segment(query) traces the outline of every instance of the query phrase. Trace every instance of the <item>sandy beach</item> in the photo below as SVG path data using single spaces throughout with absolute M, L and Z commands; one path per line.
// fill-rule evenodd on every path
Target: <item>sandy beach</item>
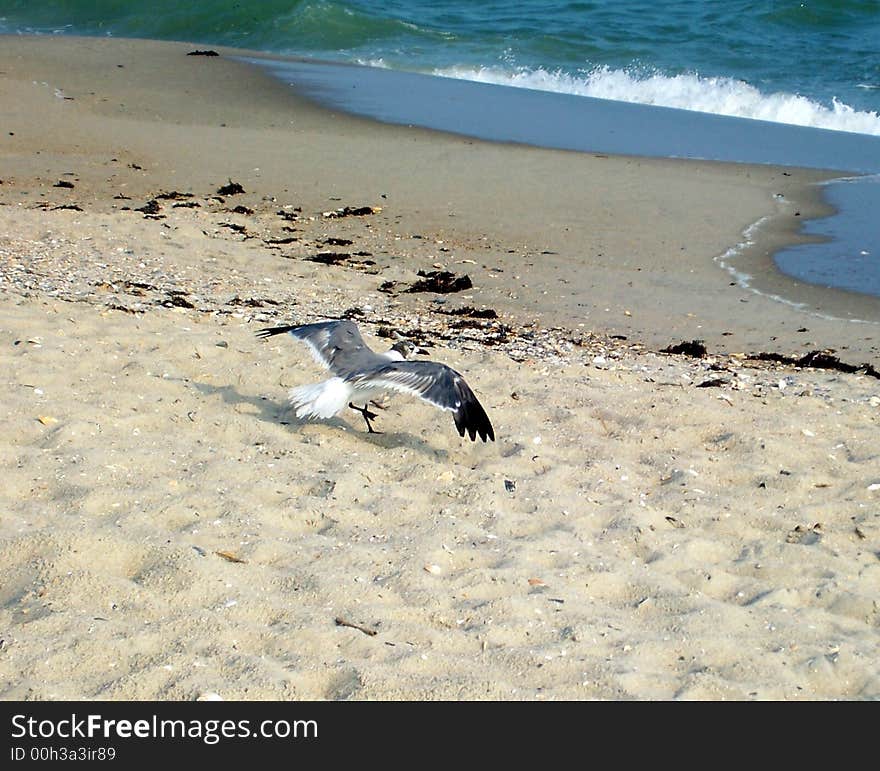
M 319 109 L 260 71 L 228 57 L 187 56 L 193 45 L 49 37 L 3 39 L 0 45 L 0 356 L 3 435 L 0 444 L 0 699 L 880 699 L 880 466 L 876 440 L 880 411 L 880 302 L 797 287 L 772 269 L 772 249 L 797 240 L 800 221 L 824 211 L 816 186 L 828 173 L 796 169 L 571 153 L 505 145 L 372 122 Z M 303 424 L 287 409 L 287 390 L 324 377 L 307 350 L 287 336 L 262 342 L 254 334 L 260 327 L 341 317 L 353 318 L 377 350 L 402 334 L 465 375 L 493 421 L 496 443 L 460 440 L 450 416 L 404 395 L 389 401 L 369 435 L 357 413 Z M 419 272 L 446 271 L 473 284 L 452 294 L 418 291 Z M 803 309 L 744 288 L 723 265 L 747 264 L 756 288 L 799 293 Z M 838 368 L 818 369 L 760 357 L 797 361 L 818 350 Z M 664 347 L 703 340 L 701 357 L 663 353 Z M 733 259 L 729 250 L 748 240 L 755 242 Z

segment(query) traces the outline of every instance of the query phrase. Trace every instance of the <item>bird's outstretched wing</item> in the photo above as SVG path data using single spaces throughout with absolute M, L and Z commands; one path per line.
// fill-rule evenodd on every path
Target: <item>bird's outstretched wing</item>
M 348 374 L 337 366 L 337 360 L 340 354 L 365 354 L 368 358 L 373 352 L 367 346 L 355 324 L 350 321 L 342 320 L 340 321 L 330 321 L 301 325 L 290 325 L 261 329 L 256 333 L 257 337 L 265 339 L 275 335 L 287 333 L 306 344 L 316 361 L 336 374 Z
M 405 361 L 385 364 L 367 373 L 351 378 L 352 382 L 408 393 L 418 397 L 440 409 L 453 412 L 454 421 L 460 436 L 468 435 L 472 442 L 478 434 L 484 443 L 488 439 L 495 440 L 494 431 L 486 412 L 461 374 L 444 364 L 433 362 L 413 362 Z

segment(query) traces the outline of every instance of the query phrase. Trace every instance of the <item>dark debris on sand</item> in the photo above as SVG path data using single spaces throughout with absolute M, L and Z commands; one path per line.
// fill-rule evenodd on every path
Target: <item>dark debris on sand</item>
M 702 340 L 695 340 L 691 341 L 683 341 L 680 343 L 668 346 L 660 351 L 663 353 L 684 355 L 696 358 L 705 358 L 707 355 L 707 348 Z
M 873 365 L 866 363 L 859 365 L 850 364 L 842 361 L 830 350 L 813 350 L 800 357 L 787 356 L 776 353 L 763 352 L 746 357 L 751 360 L 772 362 L 799 367 L 808 367 L 816 369 L 824 369 L 848 373 L 864 372 L 868 376 L 880 379 L 880 372 Z
M 365 216 L 380 213 L 381 207 L 365 206 L 358 207 L 346 206 L 334 211 L 322 213 L 325 218 L 339 218 L 351 216 Z
M 419 270 L 417 275 L 423 278 L 402 291 L 409 293 L 427 292 L 442 293 L 452 293 L 466 290 L 474 287 L 470 278 L 466 273 L 459 276 L 449 271 L 438 270 L 430 271 Z
M 157 214 L 161 211 L 161 207 L 156 199 L 152 199 L 142 206 L 135 208 L 132 210 L 140 212 L 146 215 L 153 215 Z
M 494 319 L 498 318 L 498 312 L 491 308 L 477 309 L 471 306 L 462 306 L 462 307 L 450 309 L 440 308 L 435 309 L 435 312 L 445 315 L 462 316 L 475 319 Z
M 234 182 L 230 179 L 226 185 L 224 185 L 217 189 L 217 194 L 224 196 L 231 196 L 245 193 L 245 190 L 240 183 Z
M 174 190 L 176 191 L 160 192 L 155 196 L 155 200 L 186 200 L 194 197 L 193 193 L 185 192 L 187 193 L 181 192 Z
M 338 265 L 351 259 L 352 255 L 348 253 L 330 252 L 322 252 L 306 258 L 306 260 L 327 265 Z

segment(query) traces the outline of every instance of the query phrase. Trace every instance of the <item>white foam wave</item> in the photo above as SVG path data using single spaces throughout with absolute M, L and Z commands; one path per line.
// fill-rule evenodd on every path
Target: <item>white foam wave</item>
M 835 99 L 830 108 L 800 95 L 784 93 L 765 94 L 750 84 L 736 79 L 688 74 L 669 76 L 658 73 L 642 75 L 602 66 L 578 76 L 558 71 L 525 68 L 511 71 L 493 67 L 472 67 L 457 66 L 434 70 L 434 74 L 453 78 L 675 108 L 797 125 L 880 136 L 880 114 L 872 111 L 859 111 Z M 387 66 L 380 60 L 371 63 L 380 66 Z

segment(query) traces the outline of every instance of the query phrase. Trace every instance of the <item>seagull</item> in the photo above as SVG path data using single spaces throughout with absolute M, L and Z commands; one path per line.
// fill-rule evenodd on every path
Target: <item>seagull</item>
M 456 428 L 462 437 L 467 433 L 472 442 L 478 434 L 482 441 L 495 440 L 493 428 L 483 407 L 460 373 L 444 364 L 430 361 L 406 361 L 409 355 L 424 352 L 409 341 L 396 342 L 388 351 L 378 354 L 367 346 L 355 323 L 347 320 L 338 320 L 299 325 L 288 325 L 261 329 L 255 334 L 262 339 L 288 333 L 307 345 L 315 359 L 332 373 L 332 377 L 319 383 L 296 387 L 290 390 L 289 397 L 298 418 L 328 418 L 337 414 L 347 406 L 361 413 L 370 433 L 376 433 L 370 421 L 378 416 L 368 408 L 370 403 L 389 392 L 401 392 L 416 396 L 442 410 L 452 412 Z

